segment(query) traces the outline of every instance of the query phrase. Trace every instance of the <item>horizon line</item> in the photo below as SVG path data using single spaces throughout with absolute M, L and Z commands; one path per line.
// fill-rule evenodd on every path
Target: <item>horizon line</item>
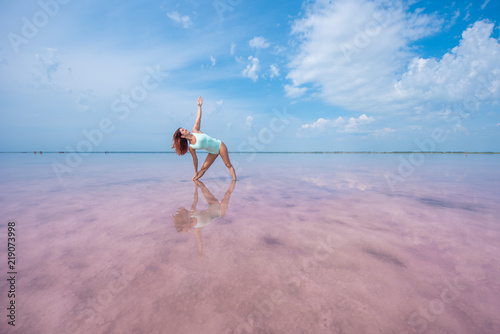
M 426 154 L 500 154 L 500 152 L 494 151 L 228 151 L 232 154 L 411 154 L 415 153 Z M 6 151 L 0 152 L 0 154 L 69 154 L 73 153 L 82 154 L 128 154 L 132 153 L 137 154 L 175 154 L 175 152 L 169 151 L 96 151 L 92 152 L 78 151 L 43 151 Z M 202 154 L 207 152 L 198 152 Z

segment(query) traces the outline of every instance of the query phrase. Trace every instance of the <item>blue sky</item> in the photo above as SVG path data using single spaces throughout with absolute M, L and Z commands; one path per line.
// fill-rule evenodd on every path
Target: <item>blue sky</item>
M 196 114 L 196 100 L 200 94 L 204 99 L 202 131 L 224 141 L 231 151 L 352 151 L 438 150 L 500 151 L 500 60 L 499 25 L 500 5 L 498 0 L 445 2 L 417 1 L 322 0 L 285 2 L 233 0 L 201 1 L 109 1 L 41 0 L 0 3 L 0 151 L 104 150 L 170 151 L 172 132 L 179 127 L 191 128 Z

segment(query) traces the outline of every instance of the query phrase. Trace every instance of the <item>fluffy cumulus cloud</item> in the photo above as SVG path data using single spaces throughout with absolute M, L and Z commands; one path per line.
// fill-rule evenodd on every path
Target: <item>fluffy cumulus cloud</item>
M 443 21 L 433 15 L 426 14 L 419 10 L 411 12 L 402 1 L 389 2 L 381 0 L 318 0 L 308 7 L 304 16 L 294 22 L 291 37 L 298 46 L 295 54 L 288 65 L 291 69 L 286 78 L 292 82 L 284 86 L 286 95 L 293 98 L 309 93 L 320 96 L 327 103 L 352 110 L 376 112 L 387 112 L 428 109 L 434 110 L 444 103 L 462 103 L 465 97 L 498 101 L 500 74 L 500 43 L 490 36 L 495 25 L 486 21 L 479 21 L 470 26 L 463 34 L 459 45 L 439 59 L 418 57 L 411 47 L 413 43 L 442 29 Z
M 340 131 L 338 132 L 356 133 L 360 131 L 360 127 L 366 124 L 367 124 L 371 123 L 375 121 L 373 117 L 369 117 L 364 114 L 361 115 L 361 116 L 356 119 L 357 118 L 350 117 L 348 121 L 344 128 Z
M 369 132 L 364 126 L 371 123 L 376 120 L 371 116 L 369 117 L 363 114 L 357 118 L 351 117 L 346 121 L 341 115 L 335 119 L 328 119 L 320 118 L 314 122 L 302 125 L 300 129 L 309 130 L 316 130 L 320 132 L 330 131 L 333 129 L 340 133 L 354 133 Z
M 167 13 L 167 16 L 174 22 L 180 25 L 185 29 L 187 29 L 191 27 L 193 23 L 192 22 L 189 16 L 185 15 L 186 16 L 182 16 L 176 11 L 172 11 L 174 12 Z
M 245 77 L 249 78 L 253 81 L 255 82 L 258 80 L 258 76 L 257 72 L 260 70 L 259 59 L 255 57 L 251 56 L 248 57 L 249 62 L 247 66 L 243 71 L 242 73 L 243 77 Z
M 258 49 L 264 49 L 269 47 L 270 45 L 270 44 L 264 37 L 260 36 L 259 37 L 255 37 L 249 41 L 250 48 L 251 47 Z
M 494 99 L 498 101 L 500 84 L 500 45 L 497 39 L 491 37 L 494 25 L 485 21 L 479 21 L 463 32 L 460 44 L 440 59 L 428 58 L 429 59 L 415 57 L 410 63 L 407 70 L 395 86 L 397 92 L 400 98 L 415 100 L 427 100 L 448 103 L 462 102 L 466 99 L 481 101 Z
M 317 130 L 322 132 L 332 128 L 336 128 L 341 126 L 345 124 L 345 119 L 344 121 L 343 117 L 339 116 L 337 119 L 333 120 L 326 119 L 322 118 L 320 118 L 316 121 L 311 123 L 305 124 L 300 127 L 303 129 L 308 129 Z

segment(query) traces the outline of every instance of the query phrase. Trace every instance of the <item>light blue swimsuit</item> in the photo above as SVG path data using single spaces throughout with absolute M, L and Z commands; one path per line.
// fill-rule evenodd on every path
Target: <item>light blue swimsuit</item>
M 210 224 L 216 219 L 221 218 L 220 205 L 216 204 L 211 204 L 213 205 L 209 205 L 208 209 L 200 211 L 196 211 L 190 216 L 197 219 L 197 224 L 193 227 L 195 228 L 199 228 L 204 227 Z
M 205 134 L 201 133 L 193 133 L 196 139 L 196 143 L 193 145 L 190 144 L 190 148 L 191 147 L 196 150 L 199 149 L 204 149 L 208 151 L 209 153 L 214 154 L 219 154 L 221 143 L 221 141 L 217 139 L 211 137 Z

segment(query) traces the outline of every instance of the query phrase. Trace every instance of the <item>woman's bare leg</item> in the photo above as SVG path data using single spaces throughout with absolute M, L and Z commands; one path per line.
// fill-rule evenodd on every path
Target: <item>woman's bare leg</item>
M 217 157 L 218 155 L 219 154 L 214 154 L 208 153 L 207 157 L 206 158 L 202 167 L 198 173 L 195 179 L 196 180 L 202 177 L 204 174 L 213 163 Z
M 234 180 L 238 179 L 236 177 L 235 171 L 231 163 L 229 158 L 227 146 L 222 142 L 221 141 L 220 152 L 221 158 L 222 158 L 224 163 L 228 169 L 230 173 L 233 178 L 233 180 Z

